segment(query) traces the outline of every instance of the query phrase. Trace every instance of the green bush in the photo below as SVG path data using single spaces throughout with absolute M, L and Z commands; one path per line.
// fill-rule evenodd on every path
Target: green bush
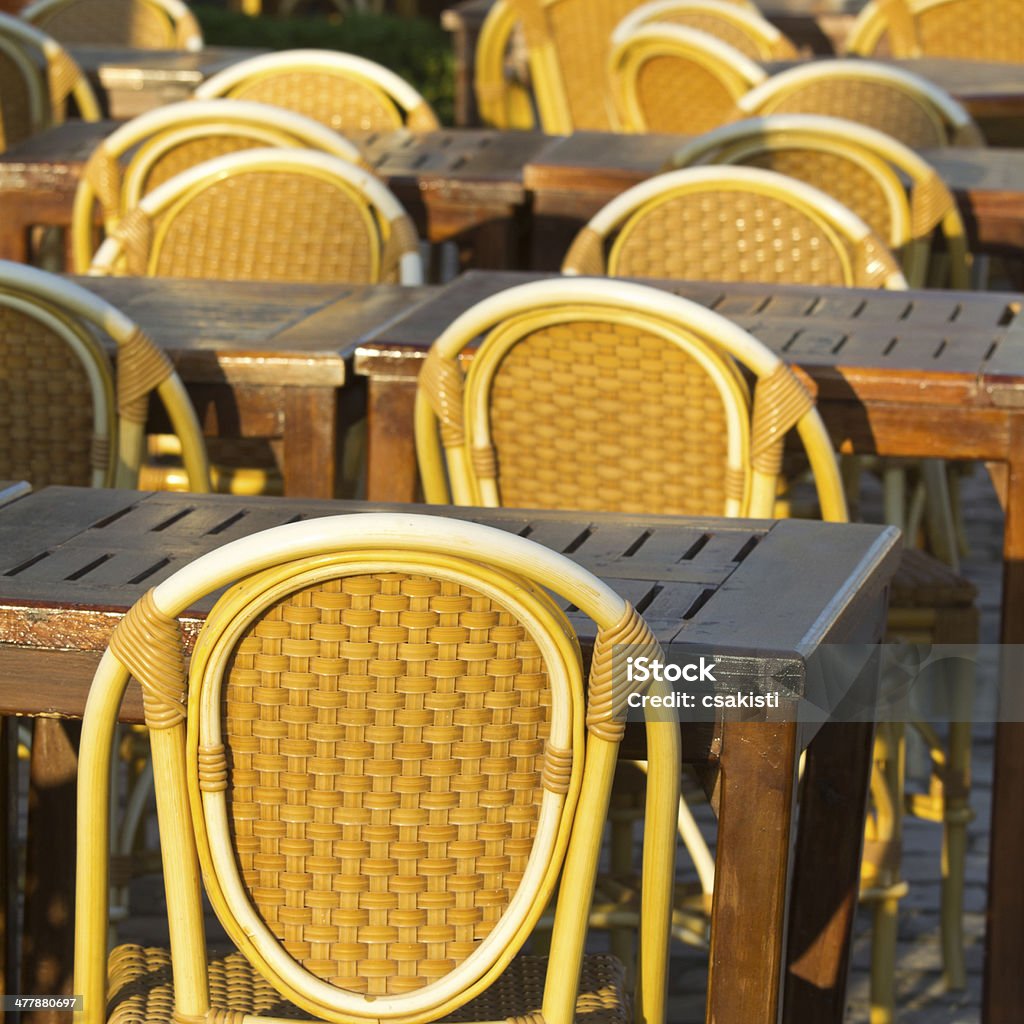
M 207 45 L 250 47 L 271 50 L 299 48 L 333 49 L 358 55 L 379 62 L 409 82 L 422 93 L 444 123 L 452 124 L 454 95 L 453 58 L 449 37 L 437 24 L 418 18 L 405 19 L 387 15 L 356 14 L 333 18 L 312 15 L 286 18 L 254 17 L 209 6 L 194 6 L 193 10 L 201 25 Z

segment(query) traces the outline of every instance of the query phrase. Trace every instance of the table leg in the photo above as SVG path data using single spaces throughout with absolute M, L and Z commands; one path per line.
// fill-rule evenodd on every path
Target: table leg
M 785 959 L 786 910 L 789 887 L 798 757 L 798 725 L 794 722 L 726 722 L 722 733 L 719 788 L 719 827 L 709 964 L 707 1024 L 777 1024 L 780 1018 L 782 984 Z
M 285 389 L 285 419 L 283 445 L 284 457 L 284 492 L 288 497 L 335 498 L 339 438 L 337 410 L 338 393 L 335 388 L 290 387 Z
M 1021 970 L 1021 949 L 1024 942 L 1024 888 L 1021 884 L 1021 860 L 1024 855 L 1024 788 L 1024 696 L 1021 691 L 1021 680 L 1010 671 L 1003 673 L 999 720 L 995 732 L 986 949 L 982 1008 L 983 1024 L 1019 1024 L 1024 1000 L 1024 974 Z M 1009 460 L 1005 481 L 1005 503 L 1004 564 L 1001 636 L 1003 644 L 1024 644 L 1024 415 L 1014 418 L 1009 450 L 1014 456 Z M 1019 666 L 1021 658 L 1007 658 L 1007 663 Z
M 873 723 L 825 723 L 809 746 L 803 778 L 794 874 L 800 881 L 791 901 L 787 956 L 789 966 L 786 980 L 783 1021 L 787 1024 L 825 1024 L 843 1021 L 852 927 L 857 904 L 864 821 L 873 751 Z
M 25 994 L 71 994 L 72 987 L 77 760 L 77 751 L 81 728 L 80 722 L 41 718 L 35 720 L 31 755 L 24 936 L 22 958 L 21 992 Z M 67 1016 L 59 1011 L 36 1011 L 22 1016 L 23 1024 L 60 1024 Z
M 371 501 L 412 502 L 417 498 L 418 481 L 414 443 L 414 409 L 416 390 L 416 380 L 370 377 L 368 394 L 367 469 L 367 499 Z

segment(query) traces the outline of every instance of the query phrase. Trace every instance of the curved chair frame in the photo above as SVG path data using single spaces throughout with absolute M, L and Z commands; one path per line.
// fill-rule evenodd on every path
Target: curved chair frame
M 188 6 L 180 0 L 134 0 L 141 5 L 156 9 L 168 22 L 167 48 L 176 48 L 192 52 L 203 50 L 203 39 L 200 27 Z M 23 9 L 20 16 L 30 23 L 45 31 L 48 24 L 65 8 L 78 3 L 87 3 L 89 0 L 38 0 Z M 61 38 L 59 31 L 55 36 L 61 43 L 72 43 L 80 41 L 72 38 Z
M 832 245 L 843 269 L 845 286 L 907 288 L 906 282 L 891 254 L 857 215 L 821 191 L 787 176 L 756 168 L 727 166 L 689 168 L 656 176 L 622 193 L 600 210 L 577 235 L 563 262 L 562 273 L 591 275 L 604 274 L 616 275 L 617 255 L 632 222 L 673 198 L 687 193 L 714 190 L 751 192 L 784 201 L 815 222 Z M 617 231 L 618 236 L 606 257 L 605 244 Z M 853 260 L 850 252 L 856 252 L 863 259 Z
M 984 144 L 980 129 L 965 108 L 944 90 L 922 77 L 900 68 L 861 59 L 837 59 L 811 62 L 779 72 L 738 100 L 738 110 L 741 118 L 791 112 L 779 109 L 779 105 L 803 88 L 831 80 L 873 83 L 890 88 L 921 108 L 935 128 L 934 146 L 953 145 L 975 146 Z M 835 111 L 821 110 L 813 112 L 833 116 Z M 900 139 L 908 144 L 913 140 Z
M 619 22 L 612 36 L 613 45 L 619 44 L 640 28 L 652 25 L 677 25 L 705 32 L 732 46 L 753 60 L 780 60 L 795 59 L 798 53 L 792 42 L 760 14 L 757 8 L 747 3 L 737 3 L 732 0 L 655 0 L 638 7 Z M 736 34 L 742 36 L 746 45 L 742 48 L 735 41 Z M 729 30 L 728 36 L 719 34 L 718 24 Z
M 746 331 L 702 306 L 666 292 L 622 280 L 568 278 L 522 284 L 484 300 L 457 318 L 433 344 L 417 392 L 415 418 L 417 454 L 426 498 L 430 502 L 498 506 L 499 492 L 490 429 L 489 392 L 498 363 L 524 334 L 552 324 L 596 320 L 633 325 L 675 344 L 701 363 L 722 397 L 739 399 L 726 406 L 728 438 L 728 473 L 741 484 L 727 501 L 726 515 L 772 516 L 784 434 L 795 426 L 805 447 L 816 478 L 824 519 L 843 521 L 847 514 L 841 480 L 830 440 L 810 396 L 783 362 Z M 749 406 L 744 387 L 731 360 L 736 359 L 764 383 L 755 391 L 753 432 L 736 410 Z M 464 382 L 458 363 L 459 354 L 480 335 L 486 335 Z
M 617 718 L 635 686 L 626 681 L 624 667 L 612 661 L 614 644 L 628 643 L 653 654 L 661 649 L 641 618 L 599 578 L 535 543 L 486 526 L 422 515 L 385 513 L 340 516 L 289 524 L 239 540 L 194 561 L 151 590 L 118 626 L 96 672 L 85 713 L 80 759 L 75 956 L 75 985 L 84 998 L 83 1024 L 105 1021 L 110 757 L 117 713 L 131 672 L 142 684 L 153 753 L 168 902 L 175 1017 L 213 1021 L 204 949 L 199 864 L 215 909 L 252 964 L 277 990 L 323 1020 L 425 1022 L 439 1018 L 482 991 L 505 969 L 542 910 L 563 864 L 552 948 L 558 952 L 548 971 L 542 1014 L 550 1024 L 573 1023 L 586 925 L 577 908 L 588 905 L 593 890 L 600 840 L 624 721 Z M 224 789 L 229 770 L 220 741 L 220 686 L 225 658 L 239 635 L 274 600 L 318 580 L 384 571 L 417 572 L 470 585 L 498 601 L 528 625 L 549 673 L 553 699 L 549 755 L 559 746 L 558 784 L 545 786 L 534 849 L 517 892 L 492 931 L 461 964 L 416 991 L 369 998 L 322 982 L 294 960 L 261 922 L 246 932 L 253 909 L 245 893 L 231 886 L 237 871 L 227 844 Z M 644 947 L 637 988 L 645 1020 L 664 1020 L 680 752 L 678 722 L 648 720 L 646 732 L 655 780 L 649 789 L 644 865 Z M 541 587 L 552 588 L 592 618 L 599 628 L 586 715 L 587 734 L 584 764 L 582 682 L 576 638 Z M 211 613 L 197 643 L 186 684 L 178 617 L 202 596 L 234 583 Z
M 644 110 L 637 89 L 640 74 L 645 63 L 653 59 L 672 58 L 694 65 L 704 73 L 714 76 L 733 100 L 737 101 L 767 77 L 763 69 L 739 51 L 706 32 L 673 24 L 645 24 L 628 34 L 616 33 L 609 59 L 609 84 L 618 121 L 625 131 L 644 132 L 650 130 L 650 118 Z
M 888 245 L 902 251 L 904 273 L 911 287 L 924 287 L 928 268 L 932 234 L 938 227 L 944 235 L 950 260 L 950 287 L 961 289 L 970 288 L 969 262 L 963 222 L 954 198 L 932 167 L 918 154 L 889 135 L 845 119 L 813 115 L 785 114 L 734 122 L 699 137 L 675 152 L 669 166 L 680 168 L 700 164 L 742 164 L 751 158 L 775 151 L 802 150 L 841 157 L 871 176 L 886 199 L 890 222 Z M 814 186 L 829 192 L 827 181 Z M 909 181 L 909 196 L 903 177 Z
M 304 71 L 335 75 L 340 79 L 355 80 L 374 91 L 382 102 L 394 111 L 394 128 L 406 127 L 413 131 L 433 131 L 441 127 L 436 114 L 419 92 L 403 79 L 378 63 L 354 55 L 325 50 L 290 50 L 255 57 L 232 65 L 203 82 L 193 93 L 195 99 L 231 98 L 252 81 Z M 343 127 L 359 128 L 355 125 Z
M 0 304 L 9 305 L 35 318 L 65 340 L 86 369 L 94 402 L 93 485 L 129 488 L 136 486 L 144 449 L 145 429 L 150 393 L 155 391 L 165 407 L 174 430 L 181 441 L 183 458 L 192 492 L 209 492 L 209 469 L 200 426 L 183 385 L 168 358 L 123 313 L 90 292 L 65 279 L 24 265 L 0 261 Z M 116 422 L 114 416 L 114 385 L 106 353 L 82 322 L 107 334 L 117 345 Z M 110 443 L 116 433 L 116 447 Z
M 510 81 L 506 74 L 506 58 L 513 35 L 519 23 L 518 16 L 507 0 L 496 0 L 487 13 L 478 36 L 474 64 L 474 90 L 479 114 L 484 124 L 502 130 L 531 130 L 536 124 L 530 90 L 519 82 Z
M 870 0 L 859 12 L 848 36 L 845 49 L 848 54 L 869 57 L 875 56 L 883 36 L 888 35 L 889 55 L 896 58 L 928 56 L 1018 62 L 1024 58 L 1019 31 L 1007 30 L 1016 9 L 1009 3 L 1001 11 L 996 4 L 978 5 L 965 4 L 960 0 L 902 0 L 898 3 L 887 3 Z M 968 8 L 957 20 L 960 31 L 949 31 L 948 24 L 942 41 L 936 40 L 928 25 L 930 16 L 937 14 L 944 19 L 952 12 L 942 8 Z M 988 30 L 979 35 L 975 29 L 980 18 Z
M 147 181 L 154 167 L 175 147 L 205 137 L 216 136 L 251 139 L 254 147 L 302 147 L 330 154 L 356 165 L 367 167 L 357 146 L 313 119 L 272 105 L 238 100 L 190 100 L 155 109 L 125 123 L 99 143 L 87 162 L 76 191 L 72 215 L 72 250 L 75 272 L 84 273 L 92 261 L 95 205 L 98 201 L 106 233 L 114 229 L 125 211 L 136 207 L 149 189 Z M 135 148 L 126 166 L 121 166 L 120 159 Z
M 377 280 L 383 267 L 397 266 L 401 284 L 422 284 L 423 274 L 415 229 L 401 205 L 391 192 L 369 172 L 328 154 L 296 149 L 251 149 L 218 157 L 189 169 L 165 182 L 146 196 L 103 243 L 94 256 L 89 273 L 100 275 L 116 273 L 124 261 L 130 272 L 154 274 L 163 241 L 175 214 L 206 188 L 228 177 L 253 172 L 291 171 L 329 182 L 365 205 L 366 222 L 373 221 L 380 236 L 380 246 L 374 257 Z
M 69 96 L 74 98 L 81 119 L 87 121 L 98 121 L 101 115 L 99 104 L 86 76 L 60 43 L 24 20 L 0 13 L 0 34 L 6 35 L 39 52 L 45 64 L 49 98 L 51 123 L 61 123 L 65 120 L 66 104 Z

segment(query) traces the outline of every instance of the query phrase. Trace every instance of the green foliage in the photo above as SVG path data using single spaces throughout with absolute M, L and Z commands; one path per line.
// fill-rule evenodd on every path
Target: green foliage
M 303 16 L 286 18 L 254 17 L 210 6 L 196 6 L 192 9 L 200 23 L 207 45 L 250 47 L 268 50 L 303 48 L 333 49 L 358 55 L 381 63 L 409 82 L 422 93 L 444 123 L 452 124 L 454 95 L 454 63 L 449 37 L 438 25 L 425 19 L 354 13 L 343 17 Z

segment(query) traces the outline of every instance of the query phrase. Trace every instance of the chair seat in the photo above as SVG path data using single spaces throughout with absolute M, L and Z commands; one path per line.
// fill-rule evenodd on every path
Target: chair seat
M 173 990 L 169 950 L 123 944 L 112 951 L 108 965 L 110 1001 L 108 1019 L 113 1024 L 171 1024 L 173 1013 Z M 308 1020 L 310 1015 L 286 1001 L 249 963 L 240 952 L 213 953 L 208 964 L 212 1009 Z M 499 1020 L 540 1014 L 547 960 L 542 957 L 520 956 L 508 967 L 490 989 L 444 1019 L 454 1021 Z M 628 1024 L 631 1014 L 624 987 L 624 967 L 616 958 L 604 955 L 585 956 L 576 1013 L 577 1020 L 585 1024 Z

